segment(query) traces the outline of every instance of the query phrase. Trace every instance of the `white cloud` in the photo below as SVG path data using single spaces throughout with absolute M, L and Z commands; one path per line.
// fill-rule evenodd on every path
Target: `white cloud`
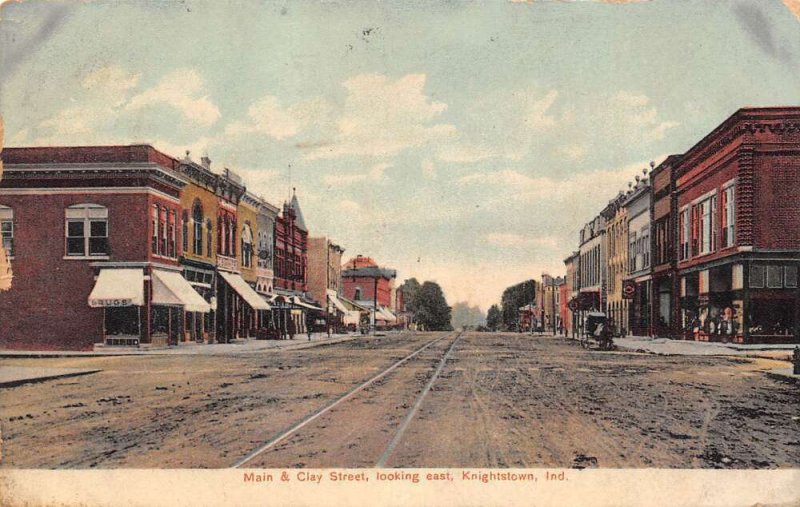
M 569 145 L 561 146 L 557 151 L 559 155 L 568 160 L 573 161 L 583 160 L 587 154 L 587 150 L 585 146 L 578 144 L 571 144 Z
M 421 164 L 422 170 L 425 177 L 431 179 L 435 179 L 437 175 L 435 166 L 433 162 L 429 159 L 424 159 Z
M 490 244 L 502 247 L 540 247 L 555 248 L 559 245 L 557 238 L 550 236 L 531 236 L 505 232 L 507 233 L 490 233 L 485 236 L 485 240 Z
M 426 79 L 425 74 L 409 74 L 393 82 L 385 75 L 370 74 L 360 74 L 342 83 L 348 94 L 336 123 L 336 131 L 331 142 L 321 146 L 314 147 L 307 155 L 308 160 L 357 156 L 391 157 L 406 149 L 455 137 L 457 131 L 454 125 L 433 122 L 447 107 L 445 103 L 431 101 L 424 91 Z
M 280 140 L 296 136 L 310 126 L 314 124 L 326 123 L 332 109 L 330 104 L 325 100 L 318 98 L 307 100 L 284 108 L 277 97 L 269 95 L 260 99 L 250 106 L 247 113 L 249 121 L 245 122 L 239 121 L 233 122 L 226 126 L 225 133 L 231 135 L 236 135 L 254 133 L 264 134 L 275 139 Z
M 591 203 L 590 198 L 598 200 L 593 205 L 599 209 L 620 191 L 626 189 L 627 181 L 632 181 L 636 175 L 641 175 L 641 170 L 649 165 L 649 161 L 643 161 L 616 168 L 609 168 L 573 173 L 565 177 L 558 177 L 557 175 L 533 176 L 511 169 L 485 172 L 477 172 L 465 175 L 458 179 L 458 183 L 463 186 L 492 187 L 486 191 L 496 192 L 498 202 L 509 202 L 513 201 L 530 202 L 534 201 L 539 203 L 558 200 L 560 207 L 565 203 L 582 204 Z M 653 160 L 658 164 L 665 159 L 667 155 L 660 155 Z M 487 203 L 487 208 L 492 203 Z
M 110 65 L 93 71 L 86 75 L 81 83 L 83 88 L 89 91 L 97 97 L 102 98 L 113 106 L 117 107 L 124 103 L 127 98 L 130 91 L 137 86 L 141 77 L 140 73 L 132 73 L 117 65 Z
M 126 111 L 137 111 L 143 108 L 154 106 L 168 106 L 176 110 L 186 117 L 186 119 L 206 127 L 215 123 L 220 118 L 220 112 L 216 105 L 211 102 L 205 93 L 205 81 L 195 69 L 178 69 L 163 77 L 158 84 L 132 97 L 125 107 Z
M 377 182 L 383 180 L 386 169 L 390 168 L 392 164 L 384 163 L 377 163 L 365 172 L 338 173 L 328 174 L 323 177 L 323 182 L 330 187 L 338 187 L 351 185 L 357 183 L 368 181 Z
M 524 95 L 523 99 L 526 103 L 527 109 L 524 122 L 531 128 L 538 129 L 553 127 L 556 123 L 555 117 L 548 113 L 558 96 L 558 92 L 554 90 L 550 90 L 544 97 L 535 99 L 528 95 Z
M 649 96 L 638 94 L 623 90 L 612 96 L 609 100 L 609 106 L 606 110 L 614 117 L 603 120 L 604 125 L 617 125 L 616 129 L 611 129 L 618 131 L 629 140 L 642 140 L 648 142 L 663 139 L 667 130 L 681 124 L 677 122 L 660 120 L 657 108 L 651 105 Z
M 347 199 L 346 199 L 339 202 L 337 206 L 339 210 L 345 213 L 357 213 L 361 211 L 361 206 L 357 202 Z
M 494 156 L 492 151 L 488 147 L 476 145 L 464 144 L 448 144 L 439 149 L 438 158 L 444 162 L 463 163 L 471 163 L 487 159 Z

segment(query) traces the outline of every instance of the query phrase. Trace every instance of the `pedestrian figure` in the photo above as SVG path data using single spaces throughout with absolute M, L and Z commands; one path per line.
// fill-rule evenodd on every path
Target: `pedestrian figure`
M 288 328 L 289 340 L 293 340 L 296 333 L 296 326 L 294 320 L 295 319 L 289 319 L 288 322 Z

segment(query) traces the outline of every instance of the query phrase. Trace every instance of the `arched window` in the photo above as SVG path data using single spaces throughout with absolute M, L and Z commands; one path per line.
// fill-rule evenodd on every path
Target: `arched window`
M 242 227 L 241 240 L 242 266 L 248 268 L 252 268 L 253 250 L 253 239 L 252 230 L 248 222 Z
M 357 302 L 358 301 L 362 300 L 362 289 L 359 287 L 358 286 L 355 290 L 354 298 Z
M 212 248 L 213 230 L 213 224 L 210 218 L 206 220 L 206 225 L 207 233 L 206 231 L 207 239 L 207 248 L 206 252 L 208 257 L 211 257 L 213 252 Z
M 67 256 L 76 257 L 105 256 L 109 255 L 108 232 L 108 211 L 106 207 L 94 204 L 79 204 L 66 208 L 65 213 L 65 247 Z
M 0 205 L 0 239 L 2 242 L 2 248 L 4 248 L 7 257 L 14 257 L 14 218 L 13 209 L 6 206 Z
M 189 240 L 188 236 L 189 236 L 188 228 L 189 218 L 189 214 L 188 210 L 183 210 L 182 215 L 182 247 L 184 253 L 188 252 L 189 248 L 188 242 Z
M 194 229 L 193 232 L 193 254 L 198 255 L 202 255 L 203 247 L 203 226 L 204 220 L 202 204 L 199 199 L 195 199 L 192 208 L 192 216 Z

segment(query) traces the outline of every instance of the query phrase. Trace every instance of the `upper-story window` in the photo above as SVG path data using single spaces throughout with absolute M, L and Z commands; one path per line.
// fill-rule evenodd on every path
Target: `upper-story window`
M 204 221 L 202 204 L 199 199 L 195 199 L 192 209 L 193 229 L 193 244 L 192 253 L 196 255 L 202 255 L 203 249 L 203 225 Z
M 206 249 L 206 253 L 207 257 L 212 257 L 213 226 L 212 220 L 210 218 L 206 220 L 206 238 L 207 242 Z
M 716 234 L 715 225 L 716 205 L 717 199 L 715 194 L 703 200 L 692 207 L 692 230 L 693 234 L 692 243 L 692 255 L 700 255 L 710 253 L 716 249 Z
M 167 255 L 171 258 L 177 258 L 176 243 L 176 221 L 177 219 L 175 210 L 169 210 L 168 223 L 168 236 Z
M 689 209 L 685 209 L 680 212 L 679 219 L 679 232 L 680 236 L 679 249 L 679 260 L 685 260 L 689 258 L 690 223 L 689 216 Z
M 14 218 L 13 209 L 6 206 L 0 205 L 0 238 L 7 257 L 14 257 Z
M 722 248 L 733 246 L 735 242 L 735 185 L 732 184 L 723 190 L 721 195 L 722 199 L 721 208 L 721 222 L 722 244 Z
M 251 268 L 253 259 L 253 239 L 252 230 L 249 224 L 246 223 L 242 229 L 241 238 L 242 267 Z
M 151 208 L 151 250 L 153 254 L 158 254 L 159 230 L 159 207 L 157 204 L 153 204 Z
M 183 252 L 188 252 L 189 248 L 189 243 L 188 245 L 189 237 L 188 227 L 189 219 L 189 214 L 187 210 L 183 210 L 182 215 L 182 242 Z
M 66 255 L 78 257 L 101 256 L 109 256 L 108 231 L 108 208 L 94 204 L 80 204 L 68 207 L 65 211 L 65 231 Z
M 166 207 L 161 206 L 159 209 L 159 243 L 158 254 L 164 256 L 168 256 L 168 238 L 169 234 L 168 227 L 168 211 Z

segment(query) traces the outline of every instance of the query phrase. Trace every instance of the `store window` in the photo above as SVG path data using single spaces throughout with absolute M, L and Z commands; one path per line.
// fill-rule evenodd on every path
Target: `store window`
M 781 266 L 771 265 L 766 267 L 767 288 L 782 288 L 782 271 Z
M 106 207 L 94 204 L 80 204 L 68 207 L 65 211 L 65 247 L 67 256 L 76 257 L 105 256 L 109 255 L 108 232 L 108 211 Z
M 749 287 L 754 288 L 763 288 L 765 285 L 765 267 L 760 265 L 754 265 L 750 267 Z
M 5 251 L 7 257 L 14 257 L 14 218 L 13 209 L 6 206 L 0 205 L 0 240 L 2 240 L 2 247 Z
M 784 266 L 784 286 L 787 288 L 798 288 L 798 266 Z

